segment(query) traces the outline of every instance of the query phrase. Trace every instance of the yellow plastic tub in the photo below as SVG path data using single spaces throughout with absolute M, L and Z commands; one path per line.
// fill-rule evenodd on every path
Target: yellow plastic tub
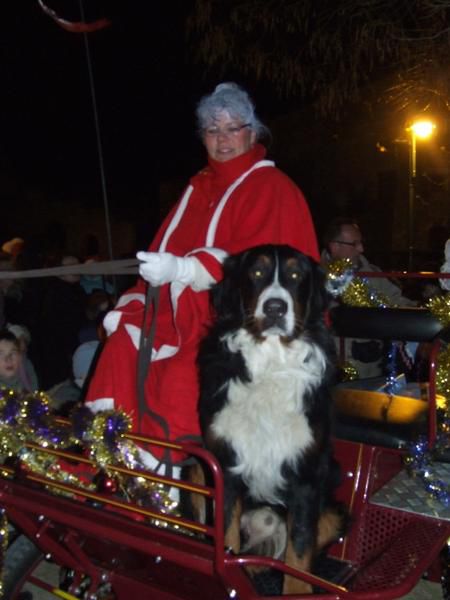
M 379 391 L 379 384 L 380 380 L 377 378 L 373 380 L 364 380 L 349 382 L 336 386 L 333 390 L 333 397 L 337 410 L 342 414 L 360 418 L 397 424 L 406 424 L 414 422 L 424 415 L 428 409 L 428 384 L 416 383 L 408 384 L 400 390 L 398 395 L 391 395 L 383 391 Z M 444 399 L 440 396 L 437 396 L 437 402 Z

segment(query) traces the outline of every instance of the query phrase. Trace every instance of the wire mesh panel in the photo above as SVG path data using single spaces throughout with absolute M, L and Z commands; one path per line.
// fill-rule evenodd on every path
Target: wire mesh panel
M 369 505 L 358 533 L 359 567 L 350 587 L 354 591 L 364 591 L 371 590 L 375 593 L 384 590 L 403 589 L 402 593 L 406 593 L 415 583 L 434 557 L 438 554 L 450 532 L 450 525 L 439 520 L 424 518 L 414 514 L 382 507 Z

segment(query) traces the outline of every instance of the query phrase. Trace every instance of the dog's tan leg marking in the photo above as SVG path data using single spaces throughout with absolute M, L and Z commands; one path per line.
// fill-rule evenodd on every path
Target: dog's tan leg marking
M 292 544 L 290 539 L 287 544 L 285 562 L 289 567 L 308 572 L 310 573 L 312 557 L 312 552 L 309 548 L 302 557 L 298 557 Z M 283 584 L 283 594 L 312 594 L 312 586 L 305 581 L 285 574 Z
M 312 549 L 307 549 L 303 556 L 299 557 L 296 552 L 292 542 L 291 535 L 292 519 L 289 514 L 287 521 L 288 538 L 285 555 L 285 564 L 292 568 L 308 572 L 311 570 L 312 557 L 313 553 Z M 303 580 L 302 580 L 285 574 L 283 584 L 283 594 L 312 594 L 312 586 Z
M 336 540 L 339 536 L 342 528 L 342 517 L 337 511 L 329 510 L 322 514 L 319 520 L 318 526 L 317 547 L 319 550 Z
M 224 537 L 225 545 L 227 548 L 231 548 L 234 553 L 238 554 L 240 550 L 240 522 L 242 510 L 242 505 L 241 500 L 242 499 L 238 498 L 234 506 L 232 511 L 231 520 Z
M 191 501 L 194 519 L 201 523 L 206 523 L 206 503 L 203 495 L 196 493 L 191 493 Z M 205 486 L 205 476 L 203 468 L 199 463 L 196 463 L 189 467 L 188 478 L 190 482 L 201 486 Z
M 316 546 L 319 550 L 338 538 L 342 525 L 342 518 L 340 514 L 332 510 L 328 510 L 322 514 L 319 520 Z M 288 566 L 305 571 L 310 572 L 311 568 L 313 553 L 313 549 L 309 549 L 302 557 L 298 557 L 294 548 L 289 534 L 285 557 L 285 562 Z M 312 593 L 312 586 L 305 582 L 290 576 L 284 576 L 283 594 L 301 594 Z M 288 519 L 288 527 L 291 526 Z

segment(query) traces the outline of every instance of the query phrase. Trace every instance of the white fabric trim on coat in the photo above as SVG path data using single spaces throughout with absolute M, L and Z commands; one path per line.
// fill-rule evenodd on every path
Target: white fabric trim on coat
M 211 288 L 217 281 L 200 261 L 201 260 L 196 259 L 195 279 L 191 286 L 192 289 L 197 292 L 206 290 Z M 195 259 L 195 253 L 206 253 L 214 257 L 216 261 L 222 264 L 228 255 L 228 253 L 218 248 L 207 248 L 205 247 L 196 249 L 186 255 Z
M 215 258 L 219 263 L 223 263 L 225 259 L 228 255 L 228 252 L 219 248 L 209 247 L 205 247 L 201 248 L 198 248 L 190 252 L 187 256 L 195 256 L 195 254 L 204 252 L 209 254 Z
M 115 307 L 115 309 L 122 307 L 127 304 L 135 300 L 142 303 L 143 304 L 145 304 L 145 295 L 141 293 L 133 293 L 129 294 L 125 294 L 119 298 L 117 303 Z
M 203 291 L 209 289 L 216 281 L 215 279 L 202 263 L 198 259 L 193 256 L 189 258 L 193 260 L 194 272 L 194 276 L 190 286 L 195 292 Z
M 160 245 L 158 251 L 162 252 L 166 251 L 167 244 L 171 235 L 178 225 L 184 213 L 188 203 L 190 197 L 194 188 L 191 183 L 188 187 L 180 202 L 175 214 L 167 228 Z
M 275 167 L 274 161 L 262 160 L 256 163 L 229 186 L 219 203 L 210 222 L 207 233 L 205 246 L 210 247 L 214 246 L 216 232 L 219 220 L 223 210 L 229 198 L 234 191 L 246 178 L 250 173 L 259 168 L 264 167 Z
M 166 465 L 157 460 L 150 452 L 141 448 L 138 448 L 140 458 L 144 466 L 151 471 L 163 476 L 166 476 Z M 178 487 L 171 486 L 169 490 L 169 497 L 175 502 L 179 502 L 180 496 L 180 491 Z M 181 480 L 181 467 L 176 465 L 172 465 L 172 479 Z
M 115 332 L 117 329 L 122 315 L 121 311 L 111 310 L 105 316 L 103 320 L 103 325 L 108 336 Z
M 144 305 L 145 303 L 145 295 L 140 293 L 134 293 L 130 294 L 125 294 L 119 298 L 114 308 L 106 314 L 103 320 L 103 325 L 108 336 L 109 336 L 116 331 L 120 322 L 123 313 L 116 309 L 118 309 L 133 301 L 137 301 Z
M 176 354 L 178 350 L 178 346 L 172 346 L 167 344 L 163 344 L 158 350 L 152 347 L 152 354 L 151 361 L 159 360 L 170 357 Z M 129 336 L 136 350 L 139 351 L 140 345 L 140 340 L 142 332 L 142 329 L 137 326 L 127 323 L 129 324 L 125 324 L 125 329 Z

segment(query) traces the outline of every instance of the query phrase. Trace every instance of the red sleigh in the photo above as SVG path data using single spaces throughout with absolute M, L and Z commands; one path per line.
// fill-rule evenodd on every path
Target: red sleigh
M 349 414 L 338 415 L 334 447 L 344 477 L 337 496 L 348 506 L 352 521 L 347 536 L 331 547 L 319 561 L 313 575 L 291 570 L 279 561 L 249 556 L 235 556 L 224 547 L 223 528 L 223 486 L 220 468 L 212 456 L 197 445 L 177 444 L 130 435 L 130 439 L 142 446 L 164 446 L 200 458 L 209 465 L 215 484 L 211 487 L 196 486 L 147 472 L 122 470 L 123 475 L 140 476 L 150 482 L 201 494 L 215 504 L 215 523 L 210 527 L 142 504 L 110 491 L 92 491 L 63 482 L 56 483 L 42 475 L 5 466 L 0 476 L 0 503 L 19 536 L 9 545 L 3 571 L 5 598 L 19 598 L 24 589 L 42 588 L 64 598 L 118 599 L 143 598 L 163 600 L 280 598 L 279 581 L 283 571 L 313 583 L 315 594 L 300 597 L 334 600 L 389 600 L 406 595 L 424 576 L 447 584 L 442 559 L 450 533 L 450 509 L 432 499 L 419 478 L 410 478 L 403 464 L 408 445 L 420 433 L 426 434 L 432 446 L 436 440 L 436 358 L 447 333 L 426 309 L 357 309 L 339 308 L 332 316 L 336 332 L 343 336 L 422 341 L 430 344 L 427 410 L 421 418 L 404 424 L 348 418 Z M 245 565 L 263 564 L 268 568 L 266 580 L 251 579 L 246 573 Z M 444 456 L 434 465 L 442 478 L 449 480 L 450 467 Z M 38 574 L 48 562 L 57 576 L 54 582 Z M 80 455 L 54 450 L 63 461 L 80 462 Z

